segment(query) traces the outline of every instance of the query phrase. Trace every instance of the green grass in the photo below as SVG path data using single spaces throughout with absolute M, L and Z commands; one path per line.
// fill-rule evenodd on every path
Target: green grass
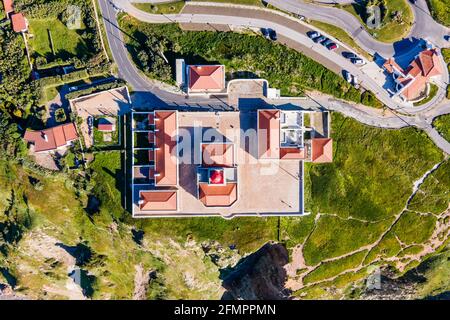
M 399 253 L 402 249 L 400 244 L 396 238 L 394 233 L 390 230 L 383 238 L 368 254 L 364 263 L 368 264 L 378 257 L 381 258 L 387 258 L 395 256 Z
M 450 160 L 446 160 L 436 171 L 429 175 L 411 201 L 408 207 L 411 210 L 422 212 L 430 212 L 436 214 L 443 212 L 447 209 L 450 202 Z
M 100 147 L 105 146 L 118 145 L 119 143 L 119 139 L 120 119 L 117 117 L 115 117 L 115 130 L 111 132 L 102 132 L 97 129 L 98 122 L 100 118 L 105 118 L 103 117 L 95 117 L 94 122 L 94 146 Z M 106 136 L 104 135 L 111 135 L 111 141 L 105 141 L 104 137 Z
M 447 26 L 450 26 L 450 0 L 427 0 L 427 3 L 431 13 L 434 19 L 443 24 Z
M 333 25 L 318 21 L 313 20 L 309 20 L 308 23 L 320 29 L 346 44 L 350 47 L 354 49 L 360 54 L 369 59 L 372 59 L 372 57 L 356 43 L 356 41 L 345 31 Z
M 133 39 L 126 37 L 131 55 L 138 66 L 145 70 L 137 54 L 142 50 L 141 43 L 145 43 L 149 38 L 158 39 L 158 43 L 166 43 L 165 55 L 168 59 L 173 73 L 176 58 L 184 57 L 187 64 L 204 63 L 220 63 L 225 65 L 228 79 L 236 77 L 239 72 L 245 71 L 257 77 L 267 79 L 273 87 L 280 88 L 282 95 L 301 96 L 308 90 L 318 90 L 349 101 L 360 102 L 375 107 L 382 107 L 381 103 L 371 94 L 363 94 L 345 81 L 341 76 L 334 73 L 315 61 L 294 50 L 287 48 L 280 44 L 274 43 L 265 39 L 261 36 L 228 32 L 202 32 L 184 31 L 175 25 L 153 25 L 140 22 L 124 14 L 120 19 L 119 24 Z M 165 79 L 166 73 L 161 71 L 161 77 L 156 69 L 146 75 L 160 79 Z
M 6 15 L 4 9 L 3 2 L 0 2 L 0 21 L 6 18 Z
M 319 263 L 323 260 L 346 254 L 363 246 L 374 242 L 391 223 L 392 219 L 387 220 L 374 223 L 366 223 L 351 219 L 342 219 L 334 216 L 327 215 L 320 217 L 316 227 L 305 243 L 303 253 L 305 260 L 308 265 L 315 265 Z
M 33 35 L 33 39 L 30 39 L 30 44 L 36 56 L 40 56 L 44 57 L 49 61 L 59 59 L 66 60 L 72 57 L 77 57 L 81 58 L 89 52 L 86 42 L 81 37 L 75 30 L 69 30 L 59 19 L 51 18 L 46 19 L 29 19 L 30 31 Z M 54 52 L 53 52 L 49 34 L 50 31 L 53 44 Z
M 140 10 L 154 14 L 173 14 L 181 12 L 185 4 L 185 1 L 173 1 L 175 2 L 157 4 L 145 3 L 133 3 L 134 6 Z
M 320 281 L 334 277 L 347 270 L 356 268 L 360 265 L 367 251 L 362 251 L 344 258 L 324 263 L 314 270 L 306 275 L 303 279 L 304 283 L 306 284 L 315 282 Z
M 443 158 L 442 153 L 431 141 L 426 134 L 413 128 L 407 128 L 399 130 L 386 130 L 364 126 L 353 120 L 333 112 L 331 121 L 334 152 L 333 163 L 312 165 L 309 176 L 312 184 L 312 199 L 314 212 L 334 213 L 344 217 L 351 216 L 357 218 L 373 221 L 393 216 L 401 211 L 412 191 L 412 185 L 415 180 L 422 176 L 425 171 L 431 168 Z
M 400 40 L 409 34 L 414 19 L 413 12 L 405 0 L 386 0 L 387 7 L 386 13 L 379 29 L 369 29 L 365 22 L 366 17 L 365 9 L 366 11 L 365 5 L 358 4 L 346 5 L 340 7 L 358 18 L 366 28 L 367 31 L 376 39 L 383 42 L 394 42 Z M 397 11 L 401 13 L 401 21 L 396 21 L 392 18 L 392 14 Z
M 432 83 L 429 83 L 430 87 L 428 95 L 423 99 L 417 102 L 413 103 L 414 106 L 419 106 L 427 103 L 433 99 L 436 95 L 438 90 L 438 86 Z
M 450 114 L 446 114 L 448 115 L 443 115 L 438 117 L 434 119 L 433 124 L 433 125 L 440 134 L 448 141 L 450 141 Z
M 394 227 L 393 231 L 400 240 L 404 243 L 408 245 L 413 244 L 417 244 L 422 243 L 429 239 L 434 229 L 436 221 L 437 220 L 435 216 L 430 214 L 426 215 L 422 215 L 409 211 L 402 214 L 402 215 Z

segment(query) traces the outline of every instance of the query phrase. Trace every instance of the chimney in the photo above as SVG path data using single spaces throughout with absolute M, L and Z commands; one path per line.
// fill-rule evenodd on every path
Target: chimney
M 48 137 L 46 133 L 44 132 L 42 132 L 42 136 L 45 141 L 48 142 Z

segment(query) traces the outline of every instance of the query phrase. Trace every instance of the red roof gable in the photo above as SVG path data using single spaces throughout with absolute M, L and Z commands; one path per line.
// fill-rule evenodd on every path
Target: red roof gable
M 237 199 L 237 183 L 230 183 L 224 186 L 210 185 L 206 183 L 199 183 L 199 198 L 205 206 L 229 206 L 234 203 Z
M 11 18 L 13 29 L 16 32 L 22 32 L 27 30 L 27 26 L 25 18 L 22 13 L 16 13 L 11 15 Z
M 259 158 L 272 159 L 278 159 L 280 156 L 280 110 L 258 110 L 258 146 Z
M 218 143 L 203 143 L 202 146 L 202 160 L 203 166 L 221 166 L 230 167 L 234 165 L 234 149 L 232 144 Z
M 33 143 L 35 147 L 35 152 L 49 151 L 54 150 L 65 145 L 69 142 L 76 140 L 78 136 L 76 129 L 73 123 L 69 123 L 58 126 L 40 131 L 28 130 L 25 133 L 24 139 L 28 142 Z
M 201 65 L 203 66 L 190 65 L 188 71 L 189 82 L 188 85 L 190 90 L 195 91 L 217 90 L 221 90 L 225 88 L 224 73 L 224 66 L 220 65 Z
M 3 0 L 3 4 L 4 10 L 6 14 L 7 15 L 12 12 L 13 12 L 13 1 L 11 0 Z
M 176 112 L 172 111 L 157 111 L 155 114 L 155 125 L 156 129 L 155 136 L 156 152 L 155 150 L 156 185 L 177 185 L 177 161 L 175 152 L 176 145 L 177 125 Z
M 312 156 L 312 161 L 318 163 L 332 162 L 333 156 L 332 143 L 332 139 L 328 138 L 315 138 L 311 140 Z
M 140 194 L 140 202 L 139 206 L 141 211 L 177 211 L 177 191 L 142 191 Z

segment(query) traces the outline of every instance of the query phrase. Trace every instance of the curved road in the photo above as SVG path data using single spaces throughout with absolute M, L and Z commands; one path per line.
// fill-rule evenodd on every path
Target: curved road
M 193 108 L 224 109 L 229 108 L 226 99 L 222 100 L 218 97 L 191 97 L 187 98 L 183 95 L 166 91 L 142 75 L 132 62 L 124 43 L 122 33 L 118 27 L 116 16 L 116 11 L 111 0 L 99 1 L 110 47 L 114 58 L 119 68 L 119 75 L 129 82 L 136 92 L 142 95 L 146 103 L 160 107 L 170 105 Z M 442 104 L 415 116 L 391 115 L 390 118 L 377 114 L 378 110 L 367 108 L 362 112 L 350 104 L 324 96 L 314 97 L 318 103 L 331 110 L 336 110 L 354 118 L 360 122 L 379 127 L 399 128 L 412 125 L 425 130 L 433 141 L 445 152 L 450 153 L 450 143 L 441 137 L 431 126 L 431 122 L 434 117 L 441 114 L 450 113 L 450 104 Z M 224 15 L 224 7 L 220 8 L 221 15 L 182 14 L 172 15 L 153 15 L 138 10 L 127 1 L 122 1 L 119 6 L 133 16 L 141 20 L 156 23 L 178 22 L 189 23 L 207 23 L 205 22 L 242 25 L 242 17 L 236 17 Z M 296 40 L 305 36 L 286 27 L 266 20 L 247 18 L 244 25 L 272 27 L 281 33 Z M 356 68 L 346 60 L 338 56 L 332 60 L 340 58 L 352 68 Z M 319 49 L 327 50 L 320 45 Z
M 308 18 L 335 25 L 347 31 L 363 49 L 372 55 L 376 53 L 386 58 L 396 55 L 395 45 L 378 41 L 370 35 L 355 16 L 344 10 L 329 6 L 304 2 L 300 0 L 267 0 L 268 3 L 282 10 L 303 15 Z M 407 2 L 412 9 L 414 16 L 414 24 L 407 38 L 426 39 L 438 47 L 450 47 L 450 43 L 444 40 L 444 36 L 450 32 L 449 28 L 441 25 L 432 18 L 425 0 L 417 0 L 415 4 L 411 4 L 408 0 Z M 351 3 L 355 1 L 340 0 L 334 1 L 319 0 L 315 2 L 327 2 L 331 3 L 340 2 Z

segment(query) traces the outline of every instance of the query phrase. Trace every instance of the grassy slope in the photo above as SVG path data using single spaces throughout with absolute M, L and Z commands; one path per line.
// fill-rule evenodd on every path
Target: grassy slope
M 413 14 L 411 9 L 405 0 L 386 0 L 387 8 L 387 12 L 380 29 L 370 29 L 366 27 L 366 30 L 370 33 L 377 39 L 384 42 L 394 42 L 400 40 L 408 34 L 411 28 L 413 20 Z M 365 7 L 356 5 L 344 5 L 342 8 L 359 18 L 365 27 L 366 26 L 365 22 L 361 17 L 361 11 L 366 9 Z M 399 23 L 391 18 L 391 14 L 396 11 L 402 12 L 402 23 Z
M 133 3 L 134 6 L 143 11 L 148 12 L 154 14 L 171 14 L 178 13 L 183 9 L 185 2 L 186 1 L 173 1 L 175 2 L 157 4 L 145 3 Z
M 145 43 L 148 36 L 154 36 L 168 41 L 168 49 L 165 54 L 174 71 L 175 59 L 182 57 L 189 63 L 220 63 L 225 65 L 228 77 L 232 76 L 237 72 L 243 71 L 268 80 L 272 86 L 280 88 L 283 95 L 300 96 L 307 90 L 318 90 L 335 96 L 339 98 L 365 103 L 372 106 L 381 107 L 381 103 L 375 100 L 365 102 L 361 93 L 349 84 L 340 76 L 335 74 L 318 63 L 294 50 L 288 49 L 282 45 L 273 43 L 259 36 L 226 32 L 196 32 L 182 31 L 177 25 L 153 25 L 140 22 L 128 16 L 122 16 L 119 23 L 134 39 L 128 38 L 129 49 L 137 64 L 140 65 L 136 57 L 137 53 L 141 50 L 140 43 Z
M 435 19 L 439 22 L 447 26 L 450 26 L 450 0 L 427 0 L 427 3 L 431 13 L 432 14 L 434 19 Z
M 448 141 L 450 141 L 450 114 L 446 114 L 448 115 L 443 115 L 434 119 L 433 124 L 440 134 Z

